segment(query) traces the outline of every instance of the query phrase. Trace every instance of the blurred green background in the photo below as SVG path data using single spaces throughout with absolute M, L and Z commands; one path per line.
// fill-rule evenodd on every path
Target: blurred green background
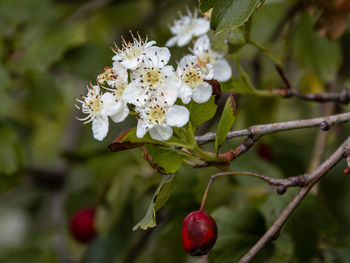
M 135 121 L 130 118 L 122 124 L 112 124 L 108 137 L 102 143 L 93 139 L 90 124 L 85 126 L 74 118 L 81 115 L 74 106 L 74 98 L 85 92 L 86 81 L 94 80 L 105 66 L 111 66 L 113 53 L 110 49 L 114 42 L 120 43 L 120 34 L 128 38 L 130 29 L 157 42 L 161 47 L 170 36 L 169 26 L 187 6 L 193 8 L 198 2 L 187 0 L 93 0 L 89 2 L 80 0 L 0 0 L 0 263 L 93 262 L 109 263 L 128 262 L 196 262 L 200 259 L 187 256 L 182 248 L 180 232 L 183 218 L 191 211 L 198 209 L 204 190 L 211 175 L 219 171 L 215 168 L 195 169 L 183 166 L 176 176 L 172 194 L 166 205 L 157 214 L 157 227 L 146 231 L 140 230 L 132 231 L 132 227 L 142 219 L 162 177 L 143 160 L 140 149 L 114 153 L 108 151 L 107 145 L 125 129 L 135 126 Z M 318 193 L 308 196 L 289 219 L 279 238 L 264 248 L 254 262 L 350 262 L 350 190 L 350 178 L 342 173 L 346 163 L 342 160 L 320 183 Z M 313 29 L 314 19 L 303 11 L 298 12 L 290 23 L 275 37 L 282 20 L 296 1 L 276 1 L 267 2 L 252 16 L 251 33 L 253 39 L 269 48 L 271 52 L 282 59 L 291 82 L 303 92 L 327 92 L 337 73 L 343 86 L 349 84 L 349 63 L 350 27 L 339 40 L 331 41 L 320 37 Z M 206 209 L 217 220 L 219 231 L 218 241 L 209 257 L 209 262 L 234 262 L 250 248 L 279 214 L 297 189 L 289 189 L 285 195 L 279 197 L 273 188 L 255 179 L 238 177 L 216 180 L 210 191 Z M 282 178 L 307 172 L 318 129 L 291 131 L 265 136 L 254 148 L 232 163 L 230 169 L 262 173 L 272 177 Z M 237 96 L 237 120 L 233 129 L 241 129 L 253 124 L 283 121 L 321 116 L 324 105 L 300 101 L 296 99 L 264 98 L 242 94 Z M 273 63 L 254 47 L 246 45 L 235 54 L 242 59 L 243 66 L 258 89 L 278 88 L 283 84 L 274 70 Z M 79 244 L 70 237 L 68 227 L 69 221 L 74 212 L 88 206 L 99 206 L 98 221 L 99 237 L 88 245 Z M 324 157 L 328 156 L 349 134 L 349 124 L 331 128 L 327 139 Z M 188 53 L 187 48 L 173 48 L 171 61 L 173 65 L 183 54 Z M 215 131 L 217 117 L 198 132 Z M 223 148 L 227 149 L 237 146 L 241 141 L 237 139 L 228 141 Z M 335 113 L 349 111 L 349 106 L 336 105 Z

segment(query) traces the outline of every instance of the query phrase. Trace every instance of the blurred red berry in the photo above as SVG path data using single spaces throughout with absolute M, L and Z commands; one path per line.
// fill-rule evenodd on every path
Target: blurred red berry
M 207 254 L 214 245 L 216 241 L 217 237 L 217 227 L 216 223 L 212 217 L 208 214 L 204 212 L 199 210 L 200 211 L 195 211 L 187 215 L 183 222 L 182 235 L 182 241 L 184 249 L 193 256 L 198 256 L 202 255 Z
M 71 218 L 70 225 L 70 231 L 73 237 L 77 240 L 83 243 L 87 243 L 91 241 L 96 235 L 97 234 L 95 228 L 94 224 L 95 208 L 86 208 L 76 212 L 74 216 Z
M 272 155 L 270 147 L 268 144 L 260 143 L 257 146 L 257 154 L 263 159 L 267 161 L 271 161 L 272 159 Z

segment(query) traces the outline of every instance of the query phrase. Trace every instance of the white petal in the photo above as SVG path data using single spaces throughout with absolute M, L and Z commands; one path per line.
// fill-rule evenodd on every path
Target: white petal
M 120 122 L 124 121 L 127 116 L 128 116 L 129 112 L 129 110 L 126 104 L 125 102 L 120 111 L 115 114 L 111 116 L 110 116 L 113 122 L 117 123 Z
M 125 58 L 120 62 L 122 65 L 123 66 L 127 69 L 129 69 L 133 70 L 137 68 L 140 64 L 139 60 L 142 60 L 138 58 L 140 57 L 133 57 L 129 59 Z
M 197 64 L 197 57 L 192 55 L 187 55 L 185 56 L 180 59 L 179 65 L 180 67 L 184 67 L 187 65 L 185 64 L 192 65 L 191 63 L 193 63 L 194 66 L 198 65 Z
M 170 126 L 166 125 L 157 125 L 155 126 L 149 130 L 150 135 L 152 139 L 160 141 L 165 141 L 169 139 L 172 136 L 173 132 L 172 128 Z
M 92 124 L 93 137 L 98 140 L 101 141 L 105 138 L 108 132 L 109 122 L 108 124 L 108 119 L 106 116 L 102 116 L 101 115 L 97 116 L 93 119 Z
M 101 115 L 108 116 L 109 116 L 113 115 L 120 111 L 122 107 L 122 103 L 120 101 L 116 101 L 116 100 L 115 96 L 111 93 L 109 92 L 105 92 L 101 97 L 102 107 L 101 111 Z
M 123 93 L 123 97 L 122 95 L 123 100 L 127 102 L 137 106 L 141 106 L 144 105 L 145 101 L 145 98 L 147 101 L 147 96 L 145 90 L 143 89 L 139 86 L 132 82 L 126 87 Z
M 155 43 L 156 45 L 156 41 L 152 40 L 150 41 L 149 41 L 144 44 L 144 48 L 146 49 L 154 45 Z
M 214 73 L 214 79 L 218 80 L 218 81 L 222 82 L 226 81 L 230 79 L 232 75 L 232 70 L 229 64 L 226 60 L 222 59 L 220 60 L 218 60 L 214 65 L 213 63 Z
M 179 90 L 178 96 L 179 96 L 184 104 L 188 104 L 190 101 L 192 97 L 193 91 L 193 89 L 187 85 L 182 85 Z
M 210 64 L 206 64 L 206 75 L 205 79 L 208 80 L 209 80 L 213 79 L 214 75 L 214 69 L 212 65 Z
M 209 83 L 205 82 L 202 83 L 194 88 L 192 97 L 195 102 L 200 103 L 204 103 L 208 101 L 212 94 L 212 87 Z
M 200 56 L 206 51 L 210 50 L 210 40 L 208 36 L 206 35 L 202 35 L 204 36 L 199 37 L 196 41 L 194 45 L 194 47 L 193 51 L 195 55 Z
M 193 34 L 196 36 L 199 36 L 208 32 L 210 28 L 210 23 L 207 19 L 201 18 L 195 18 L 192 23 L 194 24 Z
M 149 47 L 145 52 L 146 56 L 145 61 L 145 65 L 148 67 L 152 67 L 163 68 L 168 62 L 170 58 L 170 52 L 168 48 L 164 47 Z
M 183 126 L 188 122 L 189 118 L 189 112 L 187 108 L 183 106 L 175 105 L 174 105 L 170 107 L 169 108 L 166 114 L 166 123 L 170 126 L 182 127 Z
M 162 70 L 162 74 L 163 76 L 167 76 L 167 78 L 164 78 L 165 82 L 162 86 L 162 92 L 164 96 L 164 101 L 166 101 L 169 106 L 173 105 L 177 99 L 178 95 L 178 92 L 181 84 L 180 80 L 173 70 L 173 66 L 165 66 Z
M 137 126 L 136 135 L 138 138 L 143 138 L 144 136 L 147 132 L 148 131 L 147 122 L 146 122 L 142 120 L 138 120 Z
M 167 47 L 171 47 L 175 45 L 176 45 L 176 44 L 178 40 L 178 36 L 174 36 L 172 37 L 166 42 L 165 46 Z
M 127 82 L 128 80 L 128 76 L 127 69 L 120 63 L 116 61 L 116 62 L 113 63 L 113 70 L 114 72 L 117 76 L 117 81 L 120 82 L 120 81 Z
M 191 41 L 192 37 L 192 33 L 190 31 L 189 33 L 181 35 L 178 36 L 177 46 L 178 45 L 180 47 L 182 47 L 186 45 Z

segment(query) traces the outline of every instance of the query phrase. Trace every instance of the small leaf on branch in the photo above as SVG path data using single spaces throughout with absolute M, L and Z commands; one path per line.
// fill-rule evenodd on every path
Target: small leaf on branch
M 216 111 L 217 107 L 214 96 L 212 96 L 208 102 L 200 104 L 193 102 L 192 101 L 190 107 L 189 105 L 190 115 L 190 121 L 192 124 L 193 128 L 195 128 L 206 121 L 207 121 L 213 117 Z
M 147 145 L 142 148 L 144 155 L 145 159 L 149 162 L 152 167 L 162 174 L 168 174 L 175 173 L 181 166 L 183 162 L 184 157 L 181 152 L 175 149 L 165 148 L 159 147 L 161 146 L 151 145 Z
M 223 144 L 225 140 L 228 133 L 232 127 L 235 121 L 236 115 L 236 104 L 233 93 L 231 93 L 225 104 L 223 112 L 220 119 L 216 133 L 215 147 L 215 151 L 218 152 L 218 150 Z
M 140 222 L 133 227 L 133 231 L 140 227 L 141 229 L 145 230 L 149 228 L 152 228 L 156 226 L 156 213 L 160 208 L 164 206 L 170 196 L 172 189 L 173 183 L 174 177 L 175 179 L 175 174 L 171 174 L 173 175 L 164 175 L 161 182 L 153 196 L 151 203 L 145 216 Z

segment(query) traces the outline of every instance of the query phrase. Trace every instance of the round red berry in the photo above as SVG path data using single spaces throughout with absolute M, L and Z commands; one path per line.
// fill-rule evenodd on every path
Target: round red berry
M 182 241 L 184 249 L 193 256 L 198 256 L 202 255 L 207 254 L 214 245 L 216 241 L 217 237 L 217 226 L 215 220 L 208 214 L 202 211 L 194 211 L 186 216 L 183 222 L 182 235 Z
M 77 240 L 83 243 L 87 243 L 93 239 L 96 235 L 97 234 L 95 228 L 94 223 L 95 213 L 95 209 L 93 208 L 86 208 L 81 210 L 80 210 L 75 213 L 70 222 L 70 231 L 73 237 Z

